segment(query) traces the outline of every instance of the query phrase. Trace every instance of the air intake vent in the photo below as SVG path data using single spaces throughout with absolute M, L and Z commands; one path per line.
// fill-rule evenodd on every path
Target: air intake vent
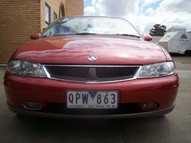
M 115 82 L 124 80 L 128 80 L 133 79 L 135 74 L 139 68 L 139 66 L 121 66 L 113 65 L 115 66 L 105 65 L 81 65 L 44 65 L 44 67 L 47 73 L 49 78 L 60 80 L 76 82 L 88 82 L 92 83 L 103 82 Z

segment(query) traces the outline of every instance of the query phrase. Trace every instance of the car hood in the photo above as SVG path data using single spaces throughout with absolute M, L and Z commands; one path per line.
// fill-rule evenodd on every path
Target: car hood
M 151 63 L 162 62 L 168 60 L 166 55 L 164 49 L 150 42 L 143 41 L 142 39 L 135 38 L 127 39 L 127 37 L 112 37 L 88 36 L 84 36 L 81 35 L 77 36 L 60 36 L 44 38 L 28 42 L 19 48 L 12 57 L 12 59 L 24 60 L 33 62 L 37 63 L 58 64 L 147 64 Z M 93 55 L 97 57 L 97 61 L 88 61 L 88 57 Z

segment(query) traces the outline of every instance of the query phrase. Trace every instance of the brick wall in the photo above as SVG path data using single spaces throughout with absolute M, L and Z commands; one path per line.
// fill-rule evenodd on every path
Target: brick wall
M 80 16 L 84 15 L 84 0 L 66 0 L 65 5 L 65 11 L 66 15 L 71 15 L 76 16 L 80 15 Z
M 0 34 L 1 32 L 0 40 L 0 64 L 5 63 L 7 62 L 11 55 L 15 50 L 18 47 L 25 42 L 29 40 L 30 34 L 28 33 L 32 33 L 38 29 L 40 29 L 40 24 L 39 26 L 40 20 L 40 7 L 39 0 L 0 0 L 0 22 L 1 20 L 0 27 Z
M 51 22 L 54 21 L 54 12 L 56 13 L 59 18 L 59 9 L 61 4 L 63 4 L 65 9 L 65 15 L 67 16 L 78 15 L 83 15 L 84 4 L 83 0 L 0 0 L 0 34 L 1 32 L 0 41 L 0 64 L 8 63 L 7 62 L 8 60 L 17 47 L 18 47 L 30 39 L 31 34 L 35 32 L 41 31 L 46 27 L 45 24 L 45 3 L 46 3 L 50 6 L 51 10 Z

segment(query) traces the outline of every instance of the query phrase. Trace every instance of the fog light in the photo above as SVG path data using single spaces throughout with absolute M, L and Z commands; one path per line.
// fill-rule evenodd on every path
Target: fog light
M 41 108 L 41 104 L 36 102 L 27 102 L 23 103 L 24 108 L 28 110 L 40 110 Z
M 146 111 L 157 109 L 159 106 L 159 104 L 155 103 L 144 103 L 143 106 L 143 110 L 147 110 Z

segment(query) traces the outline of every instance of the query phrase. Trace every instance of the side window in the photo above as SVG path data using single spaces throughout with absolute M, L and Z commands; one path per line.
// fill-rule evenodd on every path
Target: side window
M 51 11 L 50 7 L 46 2 L 45 5 L 45 20 L 46 28 L 51 22 Z

